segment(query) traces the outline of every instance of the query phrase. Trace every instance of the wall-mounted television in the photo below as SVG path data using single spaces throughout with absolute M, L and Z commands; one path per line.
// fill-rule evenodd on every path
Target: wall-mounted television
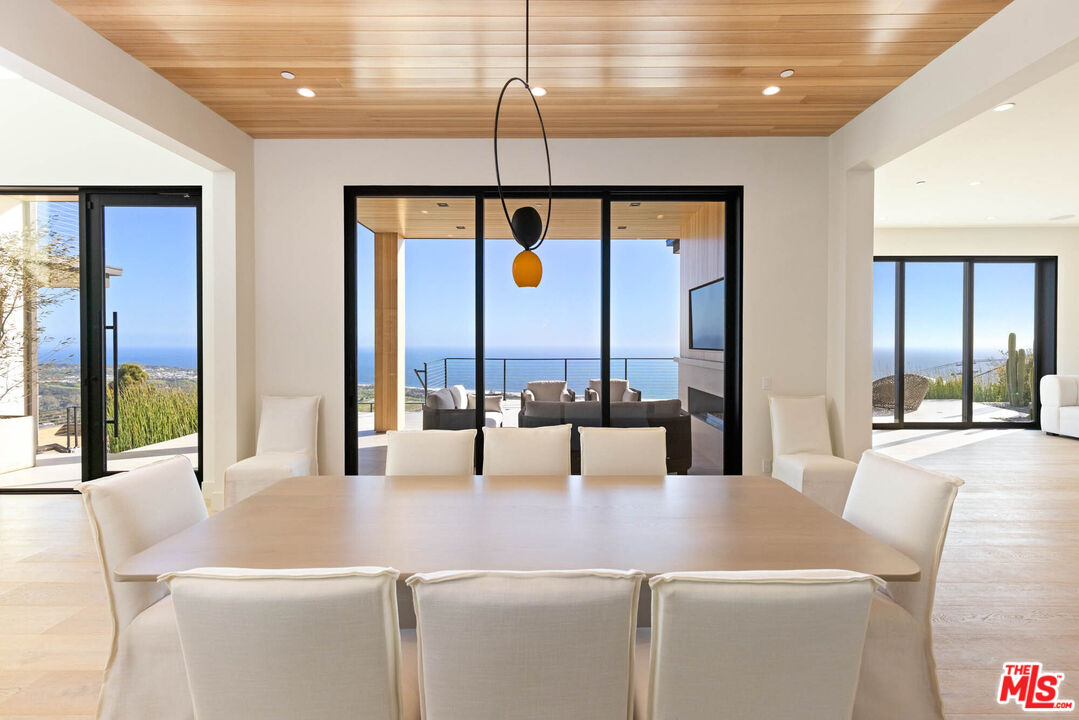
M 723 350 L 725 337 L 725 285 L 723 277 L 691 289 L 689 293 L 689 345 L 690 349 L 711 350 Z

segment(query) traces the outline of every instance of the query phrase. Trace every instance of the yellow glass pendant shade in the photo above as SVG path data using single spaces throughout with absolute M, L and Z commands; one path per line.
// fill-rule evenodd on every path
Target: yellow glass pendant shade
M 512 275 L 518 287 L 538 287 L 542 276 L 542 264 L 538 256 L 530 250 L 524 250 L 515 257 L 512 266 Z

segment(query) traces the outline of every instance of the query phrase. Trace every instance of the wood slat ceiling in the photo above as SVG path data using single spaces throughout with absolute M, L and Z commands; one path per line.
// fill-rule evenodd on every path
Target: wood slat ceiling
M 540 102 L 549 135 L 556 137 L 783 136 L 829 135 L 1005 6 L 1010 0 L 536 0 L 532 1 L 531 81 L 550 91 Z M 506 0 L 54 0 L 91 27 L 256 138 L 345 137 L 489 137 L 499 88 L 508 77 L 524 73 L 523 1 Z M 506 137 L 536 135 L 538 127 L 524 90 L 519 88 L 504 110 L 503 126 Z M 760 91 L 772 83 L 782 86 L 780 94 L 766 98 Z M 317 98 L 303 98 L 294 91 L 302 86 L 316 90 Z M 790 67 L 796 76 L 781 81 L 777 74 Z M 296 73 L 296 80 L 282 80 L 282 69 Z
M 472 197 L 365 197 L 357 199 L 357 221 L 373 232 L 396 232 L 406 238 L 475 238 L 475 203 Z M 681 237 L 681 219 L 700 208 L 701 203 L 667 202 L 613 202 L 611 209 L 612 224 L 611 239 L 668 239 Z M 595 199 L 555 199 L 552 208 L 548 239 L 599 239 L 601 234 L 600 201 Z M 512 237 L 500 203 L 494 199 L 485 201 L 484 210 L 485 233 L 488 238 L 507 239 Z M 534 205 L 545 219 L 547 198 L 538 198 L 534 200 L 506 200 L 510 215 L 521 205 Z

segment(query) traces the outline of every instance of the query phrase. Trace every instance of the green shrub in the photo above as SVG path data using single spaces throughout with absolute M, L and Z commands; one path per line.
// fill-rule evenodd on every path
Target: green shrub
M 107 430 L 109 452 L 117 453 L 180 437 L 198 432 L 198 397 L 195 389 L 176 389 L 159 387 L 151 384 L 135 383 L 131 384 L 121 383 L 119 402 L 120 420 L 118 434 L 114 434 L 111 424 Z M 111 419 L 112 403 L 112 388 L 107 391 L 107 408 Z

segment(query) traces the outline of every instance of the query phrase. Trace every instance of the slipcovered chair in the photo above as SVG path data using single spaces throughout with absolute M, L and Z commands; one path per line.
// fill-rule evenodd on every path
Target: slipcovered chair
M 615 475 L 638 476 L 654 475 L 663 476 L 667 474 L 667 454 L 666 431 L 664 427 L 621 428 L 587 427 L 581 426 L 580 430 L 581 475 Z
M 849 720 L 854 704 L 871 600 L 881 581 L 873 576 L 841 570 L 798 570 L 794 571 L 705 572 L 671 573 L 652 577 L 652 642 L 646 642 L 647 631 L 638 631 L 636 686 L 637 717 L 651 719 L 708 720 L 719 717 L 735 720 L 788 720 L 795 717 L 816 720 Z M 641 672 L 645 652 L 649 652 L 649 673 Z
M 170 586 L 197 720 L 328 718 L 355 718 L 359 720 L 394 720 L 419 718 L 414 663 L 403 662 L 403 654 L 415 658 L 414 637 L 402 641 L 399 635 L 396 593 L 396 569 L 358 567 L 335 569 L 266 570 L 208 568 L 165 574 L 159 579 Z
M 634 638 L 642 572 L 610 570 L 522 572 L 474 571 L 415 574 L 406 581 L 412 587 L 417 619 L 420 699 L 422 717 L 440 720 L 549 720 L 556 718 L 579 720 L 611 720 L 632 718 Z
M 567 387 L 566 381 L 548 380 L 534 381 L 526 383 L 526 389 L 521 392 L 521 408 L 523 412 L 528 402 L 537 401 L 572 402 L 576 399 L 575 391 Z
M 1050 434 L 1064 435 L 1079 438 L 1079 375 L 1046 375 L 1040 380 L 1039 395 L 1041 403 L 1040 424 L 1043 431 Z
M 153 718 L 157 720 L 192 720 L 194 716 L 171 596 L 166 586 L 155 582 L 118 582 L 113 571 L 132 556 L 208 517 L 206 505 L 190 462 L 181 455 L 122 473 L 79 485 L 102 567 L 112 628 L 112 640 L 97 709 L 97 720 L 130 720 L 134 718 Z
M 431 476 L 474 475 L 474 462 L 476 429 L 457 430 L 389 431 L 387 437 L 386 475 Z
M 641 400 L 641 391 L 628 387 L 628 381 L 624 379 L 617 379 L 613 378 L 610 380 L 611 398 L 611 402 L 633 402 Z M 602 379 L 590 379 L 585 399 L 594 401 L 601 400 Z
M 570 452 L 572 424 L 530 428 L 484 428 L 483 475 L 527 476 L 532 475 L 570 475 Z
M 255 455 L 230 466 L 225 470 L 224 483 L 225 505 L 229 506 L 285 478 L 318 474 L 317 459 L 317 431 L 320 396 L 282 397 L 264 396 Z
M 922 571 L 918 582 L 898 582 L 887 585 L 887 592 L 874 593 L 853 719 L 858 720 L 944 720 L 932 644 L 931 620 L 937 572 L 955 498 L 963 481 L 958 478 L 928 471 L 869 450 L 862 456 L 842 518 L 915 560 Z
M 782 481 L 838 515 L 842 513 L 857 466 L 854 462 L 833 455 L 825 396 L 804 397 L 769 396 L 773 453 L 773 477 Z

